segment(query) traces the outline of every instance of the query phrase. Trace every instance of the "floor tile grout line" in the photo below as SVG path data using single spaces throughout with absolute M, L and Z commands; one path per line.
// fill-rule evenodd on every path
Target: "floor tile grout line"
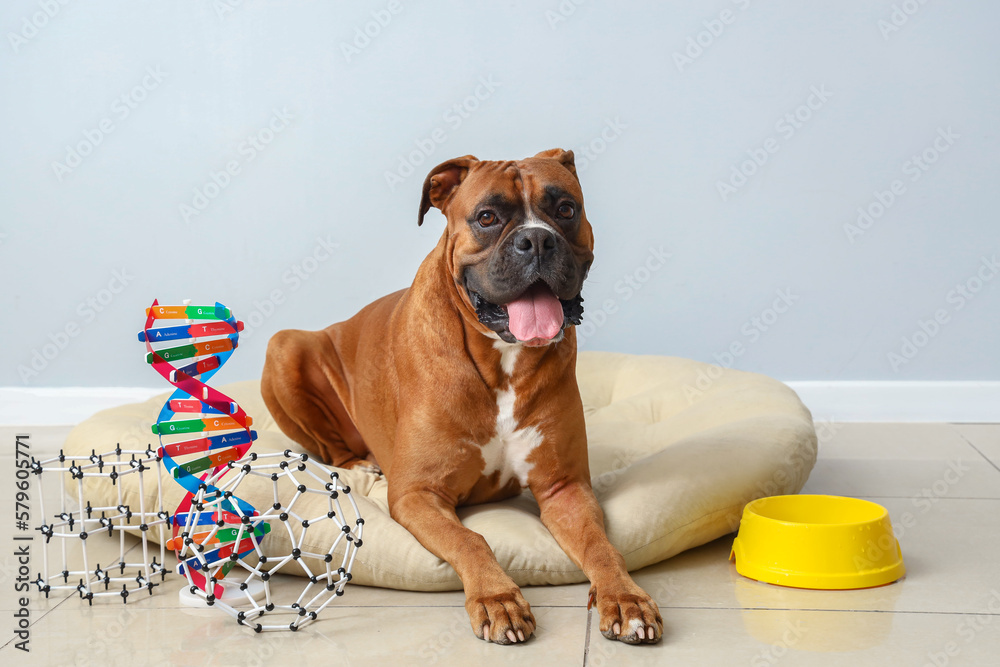
M 962 616 L 970 615 L 1000 617 L 1000 612 L 985 612 L 981 610 L 963 611 L 872 609 L 806 608 L 782 607 L 711 607 L 684 605 L 672 606 L 662 605 L 661 609 L 695 611 L 744 611 L 787 612 L 791 611 L 812 612 L 878 614 L 919 615 Z M 330 609 L 396 609 L 405 610 L 428 609 L 463 609 L 464 605 L 387 605 L 339 605 Z M 576 609 L 576 606 L 546 605 L 532 605 L 533 608 L 546 609 Z M 149 610 L 175 610 L 192 608 L 179 606 L 162 606 L 150 607 Z M 35 623 L 71 598 L 70 595 L 46 611 Z M 590 625 L 593 611 L 587 611 L 588 627 L 586 634 L 589 649 Z M 111 605 L 99 606 L 95 608 L 108 609 Z
M 36 628 L 41 621 L 51 613 L 61 606 L 72 597 L 72 592 L 70 592 L 49 609 L 45 610 L 42 614 L 29 624 L 29 628 L 32 629 Z M 10 643 L 18 638 L 16 635 L 0 646 L 0 650 L 6 648 Z
M 859 613 L 914 615 L 969 616 L 967 615 L 1000 617 L 1000 612 L 966 611 L 952 611 L 876 609 L 841 609 L 807 608 L 761 607 L 708 607 L 686 606 L 672 606 L 665 609 L 716 611 L 757 611 L 780 612 L 796 611 L 809 612 Z
M 958 429 L 954 429 L 957 434 L 988 463 L 1000 473 L 1000 467 L 988 457 L 968 438 L 960 431 Z
M 591 636 L 592 614 L 592 608 L 588 608 L 586 616 L 586 626 L 583 659 L 583 667 L 587 667 L 589 659 L 589 652 Z
M 465 609 L 464 605 L 460 604 L 450 605 L 396 605 L 392 604 L 364 605 L 340 605 L 327 607 L 330 609 L 397 609 L 406 610 L 429 609 Z M 149 609 L 168 610 L 191 609 L 197 610 L 208 609 L 208 606 L 202 607 L 189 607 L 177 604 L 161 605 Z M 532 608 L 549 609 L 575 609 L 579 607 L 573 605 L 531 605 Z M 107 605 L 99 608 L 109 608 L 111 605 Z M 156 599 L 147 597 L 142 599 Z
M 941 501 L 995 501 L 1000 500 L 1000 496 L 983 496 L 979 497 L 971 496 L 940 496 L 935 499 Z M 904 496 L 883 496 L 863 494 L 856 496 L 849 496 L 865 499 L 906 500 L 911 500 L 915 498 L 920 498 L 919 494 Z

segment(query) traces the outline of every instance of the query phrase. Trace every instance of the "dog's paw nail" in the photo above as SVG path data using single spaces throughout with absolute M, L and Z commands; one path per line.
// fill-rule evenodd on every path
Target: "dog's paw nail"
M 518 639 L 522 642 L 526 641 L 523 631 L 519 630 L 517 632 Z
M 644 629 L 641 625 L 637 629 L 638 638 L 639 637 L 643 641 L 646 637 Z
M 513 632 L 512 630 L 508 630 L 506 633 L 507 638 L 512 642 L 510 643 L 515 643 L 517 642 L 517 638 Z
M 491 640 L 490 639 L 490 625 L 487 621 L 482 627 L 482 634 L 481 638 L 487 641 Z
M 649 626 L 647 631 L 647 635 L 650 640 L 652 640 L 656 638 L 656 634 L 653 626 Z
M 613 624 L 612 629 L 615 636 L 620 635 L 621 629 L 621 625 L 617 622 Z

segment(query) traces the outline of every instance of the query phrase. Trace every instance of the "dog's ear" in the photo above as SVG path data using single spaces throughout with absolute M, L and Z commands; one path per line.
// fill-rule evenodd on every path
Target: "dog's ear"
M 427 176 L 424 182 L 418 220 L 418 226 L 422 224 L 425 215 L 432 206 L 442 211 L 457 188 L 465 178 L 472 165 L 479 161 L 472 154 L 461 157 L 452 159 L 438 165 Z
M 568 151 L 558 148 L 554 148 L 539 153 L 534 156 L 536 158 L 550 158 L 555 159 L 561 163 L 568 170 L 575 176 L 577 176 L 575 161 L 575 157 L 573 151 Z

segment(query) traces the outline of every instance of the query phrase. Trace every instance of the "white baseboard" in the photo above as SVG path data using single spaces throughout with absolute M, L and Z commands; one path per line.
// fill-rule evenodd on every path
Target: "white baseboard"
M 1000 382 L 986 381 L 847 381 L 834 382 L 814 381 L 788 381 L 788 385 L 796 391 L 817 420 L 821 419 L 842 422 L 932 422 L 977 423 L 1000 422 Z
M 948 422 L 959 423 L 1000 422 L 1000 382 L 954 382 L 845 381 L 837 382 L 811 381 L 789 381 L 788 385 L 796 391 L 817 419 L 841 422 Z M 123 404 L 142 401 L 165 391 L 161 388 L 106 387 L 26 388 L 22 387 L 0 387 L 0 426 L 74 425 L 101 410 Z

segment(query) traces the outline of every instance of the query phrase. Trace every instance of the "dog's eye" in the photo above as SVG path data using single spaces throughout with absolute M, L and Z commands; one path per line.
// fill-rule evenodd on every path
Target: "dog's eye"
M 574 206 L 568 203 L 563 203 L 558 207 L 557 212 L 558 215 L 563 218 L 572 218 L 575 212 Z
M 497 219 L 496 215 L 491 211 L 485 211 L 480 213 L 477 219 L 479 224 L 485 227 L 489 226 L 495 223 Z

